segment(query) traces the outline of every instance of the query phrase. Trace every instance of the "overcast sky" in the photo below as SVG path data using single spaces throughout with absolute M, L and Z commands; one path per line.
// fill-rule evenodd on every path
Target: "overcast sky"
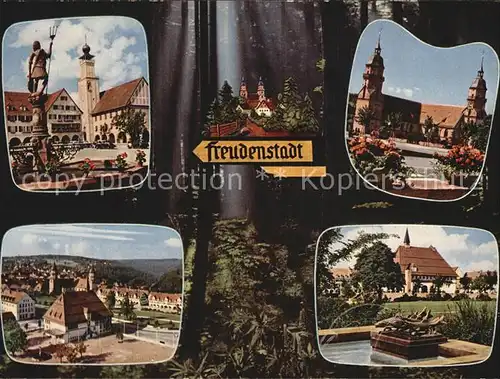
M 498 243 L 492 234 L 484 230 L 465 228 L 420 225 L 408 225 L 411 246 L 424 247 L 434 246 L 447 262 L 452 266 L 458 266 L 462 271 L 491 270 L 498 270 Z M 356 238 L 361 231 L 368 233 L 380 233 L 395 234 L 399 236 L 388 239 L 383 241 L 394 251 L 402 244 L 407 226 L 397 225 L 370 226 L 357 226 L 341 227 L 342 240 L 351 240 Z M 336 267 L 353 267 L 357 259 L 353 258 L 349 261 L 339 263 Z M 332 245 L 333 249 L 341 248 L 341 244 L 337 243 Z M 324 236 L 329 235 L 325 232 Z
M 484 53 L 484 77 L 487 83 L 487 98 L 486 109 L 489 114 L 493 114 L 498 88 L 498 75 L 499 69 L 497 56 L 493 49 L 484 43 L 475 43 L 452 48 L 437 48 L 420 41 L 400 25 L 387 20 L 378 20 L 368 25 L 360 39 L 355 56 L 349 89 L 350 93 L 359 93 L 363 80 L 362 75 L 369 57 L 373 54 L 379 34 L 381 32 L 381 54 L 384 59 L 385 71 L 385 81 L 383 85 L 383 93 L 425 103 L 438 104 L 465 105 L 469 88 L 480 67 L 482 54 Z
M 177 232 L 170 228 L 163 227 L 127 224 L 63 224 L 61 225 L 39 225 L 23 226 L 9 230 L 5 235 L 2 242 L 1 251 L 2 256 L 20 256 L 49 254 L 72 255 L 100 259 L 167 259 L 172 258 L 181 259 L 183 253 L 181 240 Z
M 4 35 L 2 54 L 3 58 L 3 76 L 4 90 L 27 92 L 27 74 L 28 68 L 27 61 L 32 49 L 32 41 L 39 40 L 46 51 L 49 47 L 49 27 L 59 25 L 53 48 L 53 55 L 50 67 L 49 93 L 65 88 L 76 99 L 74 95 L 77 91 L 77 81 L 79 77 L 79 58 L 82 54 L 82 48 L 86 37 L 95 61 L 96 74 L 100 79 L 100 89 L 105 90 L 117 85 L 144 76 L 148 81 L 147 72 L 147 44 L 144 29 L 139 22 L 131 18 L 116 16 L 94 17 L 66 19 L 53 19 L 18 23 L 8 28 Z

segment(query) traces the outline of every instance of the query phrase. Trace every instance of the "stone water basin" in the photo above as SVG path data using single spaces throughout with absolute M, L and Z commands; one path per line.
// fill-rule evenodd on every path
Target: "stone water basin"
M 421 363 L 421 362 L 438 360 L 441 361 L 446 359 L 446 357 L 440 356 L 433 358 L 419 359 L 409 361 L 404 359 L 379 352 L 372 351 L 370 340 L 362 340 L 360 341 L 356 341 L 326 344 L 320 346 L 321 354 L 329 361 L 341 364 L 369 365 L 400 366 Z
M 359 365 L 390 366 L 447 366 L 469 364 L 478 364 L 488 359 L 491 353 L 491 346 L 487 346 L 475 343 L 459 340 L 450 339 L 446 342 L 439 345 L 438 356 L 433 358 L 407 360 L 387 354 L 375 351 L 371 348 L 370 333 L 377 329 L 373 326 L 367 326 L 321 330 L 318 331 L 320 346 L 320 352 L 324 358 L 333 363 Z

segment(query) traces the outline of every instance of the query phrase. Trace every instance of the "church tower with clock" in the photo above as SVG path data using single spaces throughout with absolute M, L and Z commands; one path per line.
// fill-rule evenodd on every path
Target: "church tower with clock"
M 84 140 L 92 142 L 94 141 L 94 135 L 97 132 L 93 126 L 92 112 L 100 98 L 99 85 L 99 79 L 95 73 L 95 65 L 94 56 L 90 54 L 90 48 L 86 42 L 82 48 L 83 54 L 79 59 L 80 61 L 80 76 L 78 82 L 78 92 L 79 106 L 83 112 L 82 119 L 82 124 Z

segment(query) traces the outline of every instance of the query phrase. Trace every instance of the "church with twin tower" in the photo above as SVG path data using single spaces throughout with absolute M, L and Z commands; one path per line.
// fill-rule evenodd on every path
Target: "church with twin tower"
M 468 90 L 465 104 L 463 106 L 421 103 L 383 93 L 383 85 L 385 81 L 385 68 L 380 39 L 380 35 L 373 54 L 369 58 L 365 66 L 362 88 L 357 94 L 352 94 L 355 100 L 355 113 L 352 125 L 352 131 L 362 134 L 369 134 L 380 129 L 391 113 L 399 113 L 402 117 L 402 124 L 399 132 L 403 134 L 423 132 L 423 125 L 428 117 L 432 117 L 433 122 L 438 126 L 440 139 L 460 139 L 460 126 L 464 123 L 475 123 L 482 122 L 487 115 L 485 108 L 487 88 L 483 68 L 484 58 L 482 58 L 480 67 Z M 369 127 L 360 122 L 358 115 L 366 109 L 370 110 L 372 115 Z
M 121 132 L 114 126 L 112 121 L 116 115 L 121 113 L 125 109 L 130 108 L 134 110 L 146 113 L 146 136 L 149 140 L 149 86 L 144 77 L 134 79 L 103 91 L 100 90 L 100 80 L 97 76 L 95 66 L 97 57 L 90 53 L 91 49 L 89 45 L 85 43 L 82 48 L 82 54 L 79 58 L 80 68 L 78 83 L 78 96 L 77 103 L 82 112 L 82 121 L 83 139 L 90 142 L 109 141 L 113 143 L 124 143 L 129 142 L 130 137 Z

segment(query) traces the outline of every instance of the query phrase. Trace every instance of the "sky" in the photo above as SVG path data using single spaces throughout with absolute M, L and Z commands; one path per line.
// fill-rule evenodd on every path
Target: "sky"
M 18 227 L 10 230 L 6 233 L 2 242 L 1 251 L 1 256 L 21 256 L 54 254 L 58 255 L 79 256 L 98 259 L 171 259 L 182 259 L 183 250 L 180 236 L 175 230 L 165 227 L 126 224 L 63 224 L 59 225 L 34 225 Z
M 368 233 L 384 233 L 399 235 L 383 241 L 394 251 L 402 244 L 407 226 L 409 233 L 411 246 L 424 247 L 434 246 L 446 261 L 453 267 L 458 266 L 463 272 L 484 270 L 498 270 L 498 248 L 497 241 L 491 233 L 478 229 L 422 225 L 384 225 L 380 226 L 356 226 L 342 227 L 341 232 L 344 240 L 355 239 L 361 231 Z M 357 259 L 353 259 L 339 263 L 336 267 L 353 267 Z M 331 246 L 334 250 L 340 248 L 342 244 L 336 243 Z
M 362 75 L 369 57 L 373 54 L 380 32 L 381 40 L 382 56 L 384 60 L 385 72 L 385 81 L 383 85 L 383 93 L 425 103 L 456 105 L 465 105 L 469 87 L 476 76 L 481 64 L 481 57 L 484 52 L 484 78 L 487 84 L 487 98 L 486 109 L 489 114 L 493 114 L 498 86 L 499 65 L 497 55 L 490 46 L 482 43 L 476 43 L 450 48 L 437 48 L 420 41 L 409 32 L 398 24 L 385 20 L 378 20 L 368 25 L 360 39 L 355 56 L 349 88 L 349 93 L 358 93 L 362 85 Z
M 48 51 L 50 41 L 49 36 L 49 28 L 55 25 L 59 25 L 53 46 L 53 56 L 50 64 L 49 93 L 65 88 L 75 100 L 79 75 L 79 58 L 82 54 L 82 47 L 86 40 L 91 49 L 90 53 L 95 56 L 95 65 L 96 73 L 100 80 L 100 90 L 105 90 L 117 85 L 144 76 L 148 81 L 147 70 L 148 61 L 146 36 L 142 25 L 137 21 L 131 18 L 115 16 L 102 16 L 98 17 L 63 19 L 51 19 L 18 23 L 8 28 L 4 35 L 2 54 L 3 60 L 3 90 L 27 92 L 27 85 L 28 59 L 31 52 L 33 41 L 39 40 L 43 48 Z

